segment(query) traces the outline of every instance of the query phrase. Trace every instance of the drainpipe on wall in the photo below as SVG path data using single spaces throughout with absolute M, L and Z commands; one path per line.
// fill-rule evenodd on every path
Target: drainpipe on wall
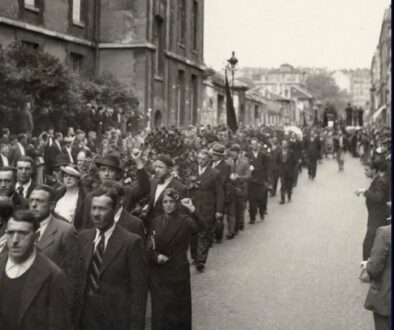
M 94 3 L 94 73 L 96 76 L 99 74 L 100 56 L 99 52 L 100 32 L 100 24 L 101 4 L 101 0 L 95 0 Z

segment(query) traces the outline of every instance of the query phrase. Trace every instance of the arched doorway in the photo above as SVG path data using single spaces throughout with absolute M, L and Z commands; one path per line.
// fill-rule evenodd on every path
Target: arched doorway
M 158 110 L 155 112 L 154 119 L 154 128 L 160 128 L 162 125 L 162 115 L 160 110 Z

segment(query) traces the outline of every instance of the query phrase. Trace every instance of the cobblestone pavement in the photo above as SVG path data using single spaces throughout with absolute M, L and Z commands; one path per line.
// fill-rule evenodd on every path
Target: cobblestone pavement
M 258 221 L 253 225 L 247 225 L 245 230 L 233 240 L 215 246 L 210 252 L 205 273 L 199 274 L 192 268 L 193 330 L 255 330 L 259 329 L 276 330 L 373 330 L 372 314 L 362 308 L 368 288 L 368 284 L 361 283 L 358 279 L 360 268 L 362 240 L 365 233 L 367 214 L 363 198 L 358 198 L 352 193 L 358 188 L 365 187 L 369 184 L 359 160 L 347 156 L 343 173 L 338 172 L 335 160 L 327 159 L 318 168 L 316 180 L 310 182 L 304 170 L 295 189 L 292 203 L 278 205 L 278 198 L 271 198 L 268 207 L 269 214 L 263 222 Z

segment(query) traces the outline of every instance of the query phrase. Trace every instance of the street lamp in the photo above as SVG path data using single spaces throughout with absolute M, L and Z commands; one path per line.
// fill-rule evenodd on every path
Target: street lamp
M 227 60 L 228 63 L 226 67 L 226 70 L 230 70 L 232 75 L 232 94 L 234 94 L 234 76 L 236 68 L 237 62 L 238 64 L 238 60 L 235 56 L 235 52 L 233 51 L 232 50 L 232 55 L 230 59 Z

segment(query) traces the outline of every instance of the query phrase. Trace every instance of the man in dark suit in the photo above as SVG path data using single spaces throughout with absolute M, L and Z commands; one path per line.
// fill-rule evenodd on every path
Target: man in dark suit
M 290 202 L 291 200 L 293 186 L 294 174 L 294 168 L 296 165 L 296 161 L 293 150 L 289 149 L 288 142 L 285 138 L 282 143 L 280 152 L 277 154 L 278 160 L 277 162 L 280 164 L 280 168 L 281 188 L 280 187 L 281 199 L 280 204 L 285 204 L 285 195 L 287 194 L 288 201 Z
M 301 165 L 302 151 L 302 143 L 298 136 L 293 132 L 290 133 L 289 147 L 294 153 L 295 163 L 293 184 L 293 188 L 297 186 L 299 172 L 300 172 Z
M 80 330 L 106 330 L 110 329 L 125 330 L 145 330 L 145 317 L 147 298 L 147 277 L 143 249 L 142 239 L 136 235 L 128 232 L 116 223 L 114 219 L 118 197 L 116 190 L 101 187 L 93 192 L 91 207 L 91 217 L 95 228 L 84 230 L 79 233 L 78 240 L 81 248 L 83 267 L 83 277 L 81 291 L 81 300 L 78 315 Z
M 238 234 L 239 230 L 244 230 L 244 216 L 245 204 L 247 196 L 247 181 L 250 177 L 249 164 L 248 160 L 241 156 L 241 147 L 237 144 L 233 144 L 230 149 L 230 157 L 227 161 L 231 168 L 230 181 L 228 188 L 228 205 L 229 205 L 227 218 L 228 220 L 228 230 L 227 239 L 231 239 Z
M 220 175 L 220 179 L 222 184 L 225 200 L 225 211 L 227 214 L 228 204 L 228 200 L 227 189 L 230 182 L 231 167 L 224 159 L 226 155 L 226 151 L 225 146 L 220 143 L 215 143 L 210 151 L 212 159 L 212 168 L 218 171 Z M 215 238 L 217 243 L 221 243 L 223 238 L 224 228 L 223 220 L 216 224 Z
M 17 140 L 15 144 L 11 146 L 9 154 L 10 165 L 15 166 L 16 164 L 17 159 L 18 159 L 22 156 L 26 156 L 27 154 L 27 138 L 25 134 L 22 133 L 17 136 Z
M 53 212 L 56 202 L 56 198 L 54 190 L 50 187 L 45 185 L 39 185 L 32 192 L 29 201 L 30 209 L 39 225 L 36 241 L 37 246 L 43 254 L 59 266 L 64 272 L 68 279 L 69 288 L 67 292 L 70 298 L 72 310 L 74 311 L 80 277 L 80 272 L 79 253 L 76 238 L 76 230 L 70 223 L 53 214 Z
M 252 138 L 250 142 L 250 149 L 245 155 L 246 158 L 248 158 L 250 166 L 249 168 L 251 175 L 248 181 L 248 191 L 249 211 L 250 219 L 249 223 L 251 224 L 255 223 L 258 208 L 261 220 L 264 220 L 266 210 L 265 201 L 265 195 L 268 188 L 268 172 L 269 166 L 268 162 L 269 160 L 262 152 L 259 147 L 259 142 L 257 138 Z
M 33 330 L 71 330 L 70 308 L 66 290 L 66 279 L 61 269 L 35 248 L 36 231 L 39 226 L 33 214 L 29 211 L 17 211 L 7 223 L 7 252 L 0 255 L 0 330 L 16 329 Z
M 149 177 L 144 168 L 144 164 L 141 150 L 137 153 L 132 153 L 131 157 L 134 159 L 136 166 L 136 182 L 129 186 L 125 186 L 125 195 L 123 201 L 123 207 L 129 212 L 133 209 L 139 200 L 149 193 L 150 187 Z M 96 165 L 98 168 L 98 173 L 101 183 L 120 179 L 120 175 L 122 172 L 120 157 L 116 154 L 111 154 L 101 157 L 96 161 Z M 84 219 L 85 223 L 83 228 L 90 228 L 94 226 L 90 218 L 90 209 L 92 197 L 92 192 L 87 195 L 84 214 Z
M 15 190 L 16 180 L 16 168 L 12 167 L 4 167 L 0 169 L 0 194 L 11 198 L 13 204 L 14 210 L 28 209 L 29 205 L 27 200 L 22 196 L 18 194 Z
M 34 170 L 34 163 L 33 159 L 27 156 L 22 156 L 16 161 L 17 177 L 17 181 L 15 189 L 18 193 L 18 194 L 27 199 L 29 198 L 31 193 L 36 185 L 33 181 L 32 178 Z
M 270 176 L 271 174 L 271 179 L 272 187 L 270 196 L 272 197 L 276 196 L 277 188 L 280 175 L 280 165 L 278 162 L 278 153 L 280 152 L 280 148 L 279 148 L 277 139 L 278 138 L 274 137 L 270 140 L 271 148 L 271 166 L 270 164 L 271 171 Z
M 363 243 L 363 261 L 365 261 L 369 258 L 375 237 L 376 231 L 378 227 L 387 225 L 387 219 L 390 214 L 390 210 L 386 203 L 390 200 L 390 181 L 387 174 L 387 164 L 383 161 L 376 161 L 365 166 L 365 173 L 367 177 L 372 178 L 372 181 L 368 189 L 361 188 L 354 193 L 358 196 L 362 195 L 365 196 L 368 213 L 367 231 Z
M 366 299 L 364 306 L 367 309 L 373 312 L 375 327 L 376 330 L 391 330 L 391 225 L 378 227 L 376 231 L 376 236 L 370 256 L 366 265 L 366 270 L 371 280 L 371 284 Z
M 210 246 L 212 245 L 217 221 L 221 222 L 223 218 L 224 206 L 224 193 L 219 172 L 218 172 L 210 167 L 211 157 L 208 150 L 201 150 L 198 156 L 198 180 L 199 182 L 198 187 L 191 191 L 191 198 L 197 211 L 207 225 L 207 230 L 202 232 L 197 235 L 192 235 L 190 247 L 191 256 L 194 261 L 197 270 L 201 272 L 204 270 Z
M 150 223 L 154 218 L 163 214 L 164 214 L 163 207 L 161 201 L 162 195 L 165 189 L 170 188 L 174 188 L 180 195 L 180 199 L 185 198 L 187 193 L 186 188 L 172 173 L 174 164 L 172 160 L 169 156 L 161 154 L 157 157 L 154 163 L 155 177 L 151 182 L 150 195 L 150 200 L 148 205 L 147 216 L 147 229 L 149 232 Z
M 317 135 L 314 131 L 310 131 L 310 136 L 305 139 L 304 147 L 306 154 L 308 169 L 308 173 L 310 180 L 314 180 L 316 176 L 317 166 L 317 162 L 320 156 L 321 147 L 319 139 Z
M 65 155 L 65 151 L 63 148 L 62 144 L 63 138 L 63 134 L 59 132 L 55 132 L 54 139 L 52 145 L 48 144 L 45 148 L 44 153 L 44 158 L 46 166 L 46 169 L 47 173 L 52 174 L 53 169 L 54 165 L 55 167 L 56 161 L 60 155 Z

